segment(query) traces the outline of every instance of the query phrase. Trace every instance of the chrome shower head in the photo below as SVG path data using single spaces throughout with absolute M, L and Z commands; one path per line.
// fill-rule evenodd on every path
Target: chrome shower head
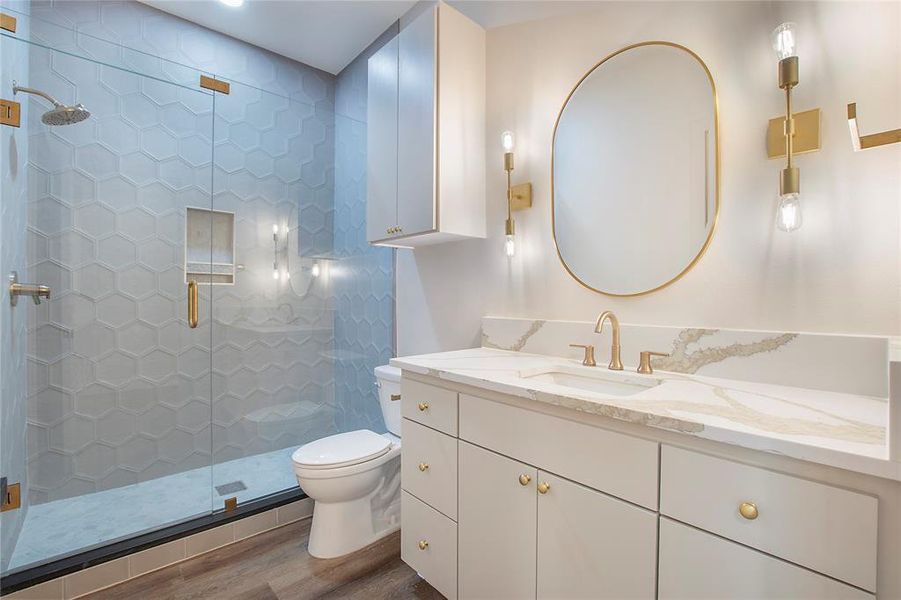
M 80 122 L 86 119 L 90 116 L 90 112 L 81 104 L 73 106 L 64 105 L 48 94 L 39 90 L 17 86 L 13 81 L 13 90 L 14 94 L 21 92 L 37 95 L 44 98 L 53 104 L 54 108 L 44 113 L 41 118 L 43 123 L 50 126 L 59 126 L 68 125 Z

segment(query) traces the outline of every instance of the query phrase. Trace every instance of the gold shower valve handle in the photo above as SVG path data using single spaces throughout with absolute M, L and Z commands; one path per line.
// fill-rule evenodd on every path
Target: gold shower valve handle
M 419 411 L 424 411 L 428 409 L 430 405 L 426 402 L 420 402 L 419 404 L 418 402 L 418 407 Z
M 755 520 L 759 516 L 759 512 L 757 507 L 755 503 L 749 502 L 743 502 L 739 507 L 739 512 L 742 517 L 748 520 Z
M 530 476 L 526 474 L 521 474 L 518 479 L 519 483 L 523 486 L 524 486 L 528 485 L 531 480 L 531 476 Z
M 550 490 L 550 486 L 548 482 L 542 482 L 538 484 L 537 489 L 540 494 L 545 494 Z
M 427 463 L 422 462 L 418 464 L 418 468 L 421 472 L 425 472 L 429 468 L 429 464 Z

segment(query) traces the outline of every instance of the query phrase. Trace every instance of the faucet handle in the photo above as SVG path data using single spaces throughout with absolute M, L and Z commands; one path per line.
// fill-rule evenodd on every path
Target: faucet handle
M 584 366 L 589 366 L 593 367 L 596 366 L 596 362 L 594 353 L 596 348 L 592 345 L 576 344 L 569 344 L 569 347 L 580 348 L 584 349 L 582 364 Z
M 640 351 L 640 362 L 636 372 L 643 374 L 652 374 L 653 370 L 651 362 L 651 357 L 655 356 L 660 357 L 669 357 L 671 354 L 651 351 Z

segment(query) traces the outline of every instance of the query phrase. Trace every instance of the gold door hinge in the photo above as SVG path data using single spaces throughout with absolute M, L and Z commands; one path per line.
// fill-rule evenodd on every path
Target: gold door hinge
M 20 508 L 21 504 L 21 488 L 20 483 L 13 483 L 5 486 L 6 491 L 2 498 L 2 502 L 0 502 L 0 512 L 4 512 Z
M 225 512 L 230 512 L 236 509 L 238 504 L 236 497 L 231 497 L 224 500 L 224 508 Z
M 219 80 L 201 74 L 200 79 L 200 87 L 228 95 L 230 92 L 230 85 L 228 82 Z
M 21 107 L 20 103 L 13 101 L 4 99 L 0 99 L 0 125 L 5 125 L 15 127 L 20 127 Z
M 16 18 L 8 14 L 0 13 L 0 29 L 2 29 L 14 33 L 16 32 L 17 21 Z

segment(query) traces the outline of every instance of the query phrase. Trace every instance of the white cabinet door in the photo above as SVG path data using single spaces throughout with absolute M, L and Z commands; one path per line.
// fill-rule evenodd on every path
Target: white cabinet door
M 655 598 L 657 548 L 657 517 L 655 513 L 614 498 L 557 476 L 538 471 L 538 491 L 547 490 L 538 494 L 537 597 L 550 599 L 587 598 L 598 599 Z
M 771 599 L 874 600 L 874 596 L 845 584 L 746 547 L 671 520 L 662 516 L 660 520 L 659 595 L 660 600 L 723 600 L 736 599 L 759 600 Z
M 367 240 L 372 241 L 391 237 L 389 230 L 397 224 L 397 196 L 398 74 L 398 39 L 396 36 L 368 59 L 367 148 Z
M 403 236 L 429 231 L 436 228 L 436 187 L 435 183 L 436 149 L 435 129 L 436 125 L 436 57 L 437 7 L 433 7 L 421 14 L 399 32 L 398 129 L 398 164 L 397 197 L 398 225 Z
M 461 598 L 498 600 L 506 598 L 521 600 L 535 597 L 536 523 L 536 469 L 529 466 L 461 441 L 459 445 L 459 481 L 458 536 L 459 593 Z

